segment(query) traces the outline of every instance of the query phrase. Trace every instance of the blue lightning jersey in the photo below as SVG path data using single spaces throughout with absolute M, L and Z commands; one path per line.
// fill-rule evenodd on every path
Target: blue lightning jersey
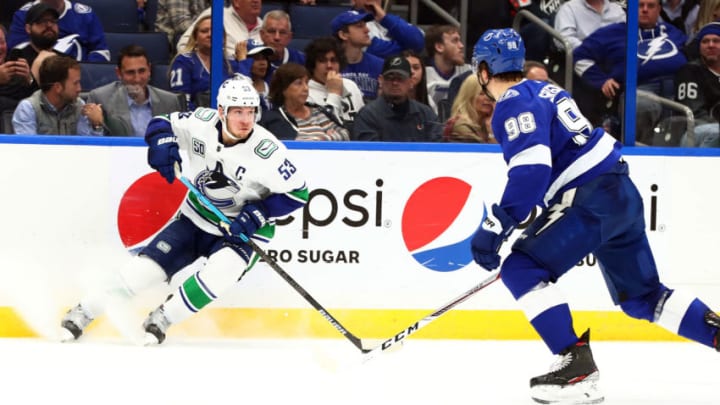
M 84 4 L 65 0 L 65 8 L 58 21 L 59 35 L 55 49 L 72 57 L 79 61 L 102 62 L 110 62 L 110 52 L 107 46 L 103 29 L 99 17 L 93 12 L 91 7 Z M 15 12 L 9 31 L 7 39 L 7 45 L 9 49 L 29 40 L 29 36 L 25 29 L 25 20 L 27 12 L 33 5 L 40 1 L 36 0 L 28 3 Z
M 508 181 L 499 205 L 518 222 L 524 220 L 535 206 L 547 207 L 549 201 L 564 191 L 586 183 L 611 169 L 621 157 L 619 142 L 601 128 L 593 128 L 589 121 L 582 115 L 573 99 L 564 89 L 549 83 L 530 80 L 524 80 L 510 88 L 498 99 L 492 119 L 493 132 L 502 148 L 504 158 L 508 166 Z

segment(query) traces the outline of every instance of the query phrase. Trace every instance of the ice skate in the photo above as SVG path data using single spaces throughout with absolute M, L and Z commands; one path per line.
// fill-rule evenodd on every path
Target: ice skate
M 716 350 L 720 352 L 720 316 L 713 311 L 706 311 L 704 318 L 705 322 L 710 326 L 718 328 L 718 330 L 715 335 L 713 341 L 713 345 Z
M 604 400 L 602 393 L 598 390 L 599 372 L 595 364 L 589 344 L 589 330 L 587 330 L 576 344 L 563 350 L 558 356 L 558 360 L 553 365 L 549 373 L 530 379 L 531 396 L 534 401 L 544 404 L 597 404 Z
M 85 328 L 92 322 L 93 318 L 89 312 L 79 304 L 78 304 L 67 312 L 61 322 L 60 338 L 62 342 L 67 342 L 77 340 L 82 334 Z
M 165 340 L 167 328 L 171 325 L 165 315 L 163 306 L 161 304 L 158 308 L 151 312 L 143 323 L 143 327 L 146 333 L 145 334 L 144 344 L 147 346 L 160 344 Z

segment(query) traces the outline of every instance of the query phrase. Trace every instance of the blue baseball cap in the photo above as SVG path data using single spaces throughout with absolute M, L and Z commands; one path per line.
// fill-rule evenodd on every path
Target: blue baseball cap
M 274 49 L 270 47 L 265 45 L 261 42 L 254 39 L 249 39 L 247 42 L 247 56 L 251 56 L 262 53 L 266 55 L 266 56 L 270 56 L 274 54 Z
M 361 21 L 366 21 L 366 22 L 374 20 L 374 15 L 365 12 L 361 12 L 354 10 L 348 10 L 334 17 L 331 23 L 332 34 L 335 34 L 346 26 L 354 24 Z

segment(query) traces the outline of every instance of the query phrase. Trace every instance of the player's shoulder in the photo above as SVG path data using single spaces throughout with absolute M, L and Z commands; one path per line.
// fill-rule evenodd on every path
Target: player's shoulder
M 254 154 L 264 161 L 285 154 L 287 150 L 286 146 L 272 133 L 260 125 L 256 124 L 248 142 L 248 146 L 252 148 Z

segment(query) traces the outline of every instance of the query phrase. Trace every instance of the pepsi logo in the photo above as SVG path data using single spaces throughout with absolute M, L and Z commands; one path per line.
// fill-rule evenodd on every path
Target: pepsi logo
M 482 218 L 482 202 L 472 197 L 473 186 L 462 180 L 451 177 L 439 177 L 427 181 L 419 186 L 409 197 L 402 214 L 402 237 L 408 251 L 419 264 L 432 271 L 445 272 L 459 270 L 472 262 L 470 247 L 470 240 L 474 231 Z

